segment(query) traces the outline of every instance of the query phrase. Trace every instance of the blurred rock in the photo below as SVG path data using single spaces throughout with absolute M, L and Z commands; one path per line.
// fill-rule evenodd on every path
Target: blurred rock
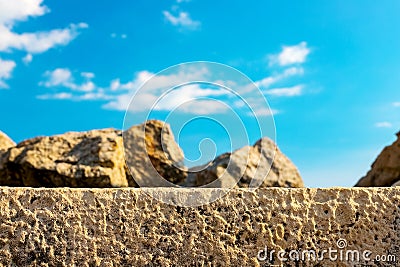
M 355 186 L 362 187 L 369 187 L 374 186 L 379 187 L 391 186 L 396 182 L 400 180 L 400 131 L 397 135 L 397 140 L 392 144 L 384 148 L 375 161 L 371 166 L 371 170 L 363 177 L 359 180 Z
M 65 134 L 48 137 L 38 137 L 21 142 L 15 147 L 8 150 L 4 155 L 0 163 L 0 184 L 12 186 L 53 187 L 120 187 L 128 185 L 125 172 L 121 132 L 113 129 L 106 129 L 102 130 L 94 130 L 87 132 L 70 132 Z
M 190 169 L 187 186 L 224 187 L 233 187 L 237 182 L 237 187 L 252 187 L 256 186 L 265 187 L 303 187 L 304 185 L 301 177 L 296 167 L 278 148 L 269 138 L 262 138 L 252 146 L 247 146 L 237 150 L 232 153 L 226 153 L 218 157 L 208 164 Z
M 10 148 L 15 146 L 16 145 L 13 140 L 6 135 L 6 134 L 1 131 L 0 132 L 0 153 Z
M 182 183 L 186 177 L 186 169 L 182 166 L 183 152 L 175 142 L 170 127 L 162 122 L 153 120 L 143 124 L 134 126 L 123 133 L 118 130 L 112 129 L 94 130 L 86 132 L 74 132 L 48 137 L 39 137 L 27 140 L 4 152 L 0 158 L 0 185 L 14 186 L 51 187 L 124 187 L 129 186 L 138 187 L 137 180 L 141 186 L 164 186 L 169 183 L 161 178 L 157 180 L 160 175 L 172 183 Z M 127 161 L 129 165 L 125 164 L 124 150 L 123 143 L 127 145 L 125 152 L 128 156 Z M 9 146 L 14 146 L 9 141 Z
M 174 137 L 169 125 L 161 121 L 151 120 L 143 124 L 131 127 L 123 133 L 126 158 L 127 165 L 131 175 L 134 177 L 134 181 L 130 180 L 129 183 L 135 182 L 141 186 L 149 186 L 153 187 L 162 186 L 171 186 L 170 183 L 177 184 L 183 183 L 187 175 L 187 170 L 183 165 L 184 156 L 183 152 L 174 139 Z

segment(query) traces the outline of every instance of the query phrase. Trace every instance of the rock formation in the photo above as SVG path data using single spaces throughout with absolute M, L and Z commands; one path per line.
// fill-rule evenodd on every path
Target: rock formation
M 385 147 L 375 161 L 371 166 L 371 170 L 363 177 L 359 180 L 355 186 L 366 186 L 364 187 L 373 186 L 391 186 L 396 182 L 400 180 L 400 131 L 397 135 L 397 139 L 394 143 L 389 146 Z
M 252 146 L 247 146 L 237 150 L 232 153 L 225 153 L 209 163 L 207 167 L 203 169 L 201 167 L 191 168 L 188 180 L 188 186 L 225 187 L 233 187 L 236 182 L 238 187 L 252 187 L 256 186 L 265 187 L 303 187 L 304 185 L 301 177 L 296 167 L 278 148 L 274 142 L 267 138 L 262 138 Z
M 1 131 L 0 132 L 0 154 L 2 150 L 3 151 L 4 151 L 16 145 L 6 134 Z
M 247 146 L 233 152 L 221 155 L 206 166 L 202 166 L 188 170 L 183 165 L 184 154 L 174 139 L 173 134 L 168 124 L 155 119 L 139 125 L 134 126 L 122 132 L 114 129 L 93 130 L 86 132 L 70 132 L 65 134 L 47 137 L 38 137 L 21 142 L 16 146 L 6 135 L 0 135 L 2 153 L 0 153 L 0 185 L 13 186 L 54 187 L 169 187 L 174 185 L 217 187 L 227 188 L 238 187 L 304 187 L 303 182 L 297 169 L 289 159 L 281 153 L 274 143 L 268 138 L 261 139 L 252 146 Z
M 128 168 L 135 181 L 140 186 L 171 186 L 170 183 L 177 184 L 181 184 L 187 177 L 186 169 L 183 165 L 184 156 L 183 152 L 175 141 L 174 137 L 169 125 L 161 121 L 151 120 L 143 124 L 131 127 L 123 133 L 126 160 Z
M 86 132 L 74 132 L 48 137 L 39 137 L 23 141 L 0 156 L 0 185 L 14 186 L 51 187 L 115 187 L 136 186 L 136 180 L 142 181 L 141 186 L 155 186 L 147 181 L 153 179 L 157 171 L 172 182 L 179 183 L 185 179 L 185 173 L 172 165 L 179 165 L 183 156 L 182 152 L 174 141 L 172 134 L 168 126 L 163 127 L 164 123 L 157 121 L 150 121 L 145 124 L 135 126 L 124 132 L 124 139 L 129 149 L 124 150 L 134 161 L 134 167 L 128 169 L 125 163 L 122 132 L 114 129 L 93 130 Z M 144 137 L 144 125 L 146 125 L 146 136 Z M 130 172 L 134 175 L 134 179 L 130 176 Z M 145 154 L 147 149 L 149 156 Z M 163 144 L 165 153 L 162 151 Z
M 51 187 L 119 187 L 128 185 L 125 173 L 123 152 L 122 145 L 122 138 L 119 131 L 112 129 L 105 129 L 103 130 L 94 130 L 82 133 L 74 132 L 48 137 L 39 137 L 27 140 L 20 143 L 15 147 L 8 150 L 0 164 L 0 174 L 1 184 L 5 185 L 38 187 L 42 186 Z

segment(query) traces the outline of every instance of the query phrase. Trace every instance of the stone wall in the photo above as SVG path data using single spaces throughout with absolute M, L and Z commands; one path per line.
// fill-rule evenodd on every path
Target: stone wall
M 54 189 L 1 187 L 0 192 L 0 265 L 9 266 L 37 265 L 42 266 L 152 266 L 268 266 L 272 263 L 279 264 L 278 251 L 285 248 L 286 253 L 279 256 L 289 259 L 282 266 L 361 266 L 366 263 L 370 266 L 400 266 L 400 188 L 362 188 L 300 189 L 265 188 L 252 192 L 241 189 L 232 190 L 224 197 L 209 205 L 184 208 L 161 203 L 148 196 L 146 192 L 151 191 L 176 190 L 176 198 L 185 197 L 195 189 L 126 188 L 122 189 L 78 189 L 60 188 Z M 332 260 L 337 255 L 336 261 L 332 261 L 326 253 L 323 261 L 307 261 L 307 251 L 317 250 L 321 252 L 330 248 Z M 207 196 L 220 189 L 196 189 L 198 193 Z M 355 250 L 362 258 L 356 262 L 346 261 L 346 253 L 349 260 Z M 379 255 L 385 255 L 389 261 L 381 262 L 374 260 Z M 305 257 L 300 262 L 290 261 L 289 252 L 292 258 Z M 364 257 L 372 259 L 367 262 Z

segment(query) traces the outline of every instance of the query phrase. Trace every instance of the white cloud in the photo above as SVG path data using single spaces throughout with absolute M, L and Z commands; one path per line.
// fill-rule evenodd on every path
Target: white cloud
M 89 79 L 93 79 L 95 76 L 95 74 L 91 72 L 81 72 L 81 76 L 86 78 Z
M 78 95 L 75 95 L 71 93 L 67 92 L 56 93 L 52 94 L 47 94 L 39 95 L 38 94 L 37 99 L 44 100 L 55 100 L 53 99 L 60 100 L 66 100 L 81 101 L 102 100 L 108 100 L 112 98 L 112 96 L 107 95 L 102 92 L 101 90 L 97 92 L 90 92 Z
M 28 63 L 32 62 L 33 58 L 32 54 L 28 53 L 25 57 L 22 58 L 22 61 L 26 64 L 30 64 Z
M 278 110 L 273 109 L 261 108 L 255 108 L 257 109 L 252 109 L 254 110 L 247 115 L 254 116 L 254 113 L 257 116 L 270 116 L 275 115 L 279 113 Z
M 12 30 L 17 22 L 27 21 L 29 18 L 43 15 L 51 11 L 46 6 L 42 5 L 43 0 L 0 0 L 0 52 L 5 52 L 10 53 L 16 50 L 28 52 L 22 60 L 25 64 L 29 64 L 33 58 L 32 54 L 42 53 L 57 46 L 66 45 L 74 39 L 79 33 L 81 29 L 89 27 L 86 23 L 72 24 L 63 29 L 53 29 L 48 31 L 28 32 L 17 33 Z M 10 78 L 10 74 L 16 65 L 14 61 L 1 61 L 0 64 L 0 87 L 8 87 L 3 80 Z
M 194 30 L 199 28 L 201 24 L 199 21 L 192 20 L 189 13 L 180 11 L 177 16 L 175 16 L 168 11 L 163 11 L 163 14 L 166 20 L 170 23 L 175 26 L 180 27 L 185 29 Z
M 133 80 L 123 84 L 120 83 L 120 79 L 116 79 L 111 81 L 110 87 L 112 91 L 119 91 L 123 90 L 124 91 L 131 90 L 135 90 L 137 89 L 144 83 L 154 75 L 153 73 L 146 71 L 141 71 L 136 74 L 136 76 Z
M 112 38 L 117 38 L 118 37 L 122 39 L 126 39 L 128 37 L 127 34 L 123 34 L 111 33 L 110 36 Z
M 37 16 L 41 16 L 50 11 L 46 6 L 42 6 L 43 0 L 0 0 L 0 4 L 1 8 L 0 11 L 0 24 L 7 25 L 11 27 L 17 21 L 25 21 L 29 17 Z
M 145 70 L 135 73 L 133 79 L 123 82 L 118 78 L 114 79 L 105 87 L 100 87 L 91 80 L 96 76 L 92 73 L 81 72 L 80 75 L 84 78 L 82 83 L 78 83 L 69 69 L 58 69 L 44 73 L 48 80 L 39 83 L 43 86 L 50 87 L 63 87 L 71 90 L 73 100 L 79 101 L 84 100 L 100 100 L 107 101 L 101 106 L 106 109 L 125 111 L 129 108 L 131 112 L 140 112 L 152 110 L 172 111 L 178 107 L 180 111 L 197 114 L 224 113 L 228 107 L 244 111 L 247 115 L 249 107 L 253 109 L 255 114 L 259 116 L 270 116 L 279 112 L 275 109 L 270 110 L 266 106 L 265 100 L 261 95 L 257 95 L 258 89 L 252 84 L 247 84 L 248 80 L 242 81 L 224 79 L 220 76 L 216 77 L 215 71 L 211 71 L 208 67 L 197 68 L 183 67 L 178 71 L 170 72 L 163 72 L 169 74 L 157 75 Z M 304 75 L 304 69 L 300 66 L 290 66 L 274 73 L 273 75 L 255 82 L 265 96 L 288 97 L 299 96 L 303 94 L 304 85 L 299 84 L 286 88 L 284 82 L 290 77 Z M 206 81 L 233 89 L 247 102 L 248 106 L 240 102 L 236 96 L 221 88 L 202 84 L 187 84 L 194 81 Z M 278 83 L 283 86 L 270 89 L 271 85 Z M 134 105 L 129 105 L 133 96 L 135 100 Z M 166 90 L 175 88 L 163 96 Z M 185 84 L 183 87 L 173 88 L 181 84 Z M 151 78 L 151 83 L 146 82 Z M 221 104 L 228 103 L 228 105 Z
M 4 80 L 11 78 L 11 74 L 16 65 L 17 64 L 13 61 L 9 60 L 2 60 L 0 57 L 0 88 L 8 88 L 8 86 L 5 82 Z
M 52 71 L 46 71 L 44 76 L 48 79 L 39 83 L 39 85 L 47 87 L 63 87 L 68 88 L 73 90 L 89 92 L 95 90 L 96 86 L 90 79 L 94 77 L 94 73 L 82 72 L 81 75 L 88 80 L 80 84 L 76 83 L 74 79 L 70 70 L 66 68 L 58 68 Z
M 44 75 L 49 78 L 46 82 L 42 82 L 41 85 L 43 85 L 47 87 L 52 87 L 62 85 L 66 87 L 69 87 L 68 83 L 70 83 L 72 79 L 72 75 L 70 70 L 65 68 L 58 68 L 53 71 L 46 71 Z
M 297 45 L 291 46 L 284 46 L 282 47 L 282 51 L 278 54 L 269 56 L 271 66 L 272 65 L 277 64 L 281 66 L 285 66 L 294 64 L 299 63 L 303 63 L 305 62 L 307 57 L 310 52 L 310 50 L 307 46 L 307 42 L 302 42 Z
M 121 110 L 126 110 L 134 93 L 135 95 L 135 99 L 138 104 L 129 108 L 133 111 L 142 111 L 151 108 L 152 104 L 155 103 L 159 96 L 161 89 L 170 88 L 178 84 L 184 83 L 188 81 L 201 80 L 208 74 L 208 70 L 204 68 L 186 72 L 179 72 L 174 74 L 154 76 L 154 73 L 143 71 L 138 72 L 133 80 L 122 84 L 118 78 L 110 82 L 110 90 L 116 92 L 124 92 L 117 96 L 111 101 L 103 106 L 103 108 Z M 146 84 L 144 83 L 151 78 L 152 78 L 151 84 Z M 146 88 L 142 88 L 138 94 L 136 94 L 137 90 L 143 86 Z M 189 96 L 185 95 L 186 99 Z
M 276 88 L 265 91 L 265 94 L 273 96 L 281 97 L 284 96 L 286 97 L 299 96 L 302 94 L 303 86 L 301 85 L 297 85 L 292 87 Z
M 107 95 L 102 89 L 100 89 L 96 91 L 98 92 L 89 92 L 82 95 L 76 96 L 75 95 L 75 100 L 79 101 L 86 100 L 109 100 L 115 98 L 111 95 Z
M 189 113 L 204 114 L 209 114 L 218 111 L 226 110 L 228 106 L 221 106 L 221 102 L 218 102 L 217 99 L 213 99 L 213 97 L 224 95 L 228 93 L 226 90 L 220 89 L 216 90 L 214 89 L 202 88 L 197 84 L 192 84 L 186 86 L 175 89 L 170 91 L 160 99 L 157 103 L 154 108 L 156 110 L 173 110 L 178 108 Z
M 120 79 L 114 79 L 116 80 L 112 80 L 110 84 L 110 89 L 113 91 L 115 91 L 119 89 L 121 85 L 120 83 Z
M 217 100 L 197 99 L 192 99 L 194 100 L 189 100 L 186 102 L 181 103 L 179 106 L 179 110 L 188 113 L 192 114 L 201 115 L 218 114 L 225 113 L 229 108 L 227 105 L 222 102 L 216 101 Z
M 42 53 L 54 47 L 61 45 L 66 45 L 79 35 L 79 29 L 87 28 L 87 24 L 81 23 L 79 24 L 72 24 L 68 27 L 64 29 L 56 29 L 48 31 L 37 32 L 33 33 L 21 33 L 21 34 L 12 32 L 12 29 L 0 24 L 0 39 L 2 40 L 0 43 L 0 51 L 8 52 L 14 49 L 25 51 L 32 54 L 37 53 Z
M 258 87 L 267 88 L 273 84 L 286 78 L 297 75 L 303 75 L 304 71 L 303 68 L 299 67 L 293 67 L 286 69 L 281 73 L 268 77 L 267 77 L 255 82 L 255 83 Z
M 392 123 L 384 121 L 385 122 L 381 122 L 375 123 L 375 127 L 380 128 L 391 128 L 393 126 Z
M 61 99 L 59 100 L 68 99 L 72 99 L 73 97 L 74 96 L 70 93 L 62 92 L 61 93 L 51 94 L 46 94 L 37 96 L 38 99 L 46 100 L 51 99 Z
M 394 107 L 400 107 L 400 102 L 395 102 L 393 103 L 392 103 Z

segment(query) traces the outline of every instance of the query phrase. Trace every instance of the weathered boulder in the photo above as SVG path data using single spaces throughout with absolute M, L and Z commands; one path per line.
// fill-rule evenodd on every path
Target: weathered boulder
M 175 142 L 171 130 L 168 125 L 158 121 L 153 120 L 143 124 L 134 126 L 124 132 L 113 129 L 94 130 L 86 132 L 74 132 L 48 137 L 38 137 L 24 141 L 0 155 L 0 185 L 14 186 L 51 187 L 123 187 L 128 186 L 137 187 L 137 180 L 141 186 L 158 186 L 153 182 L 158 173 L 172 183 L 182 182 L 187 175 L 182 166 L 183 152 Z M 124 150 L 127 156 L 127 164 L 125 164 Z M 123 144 L 126 144 L 125 151 Z M 164 179 L 162 183 L 167 183 Z
M 105 129 L 103 130 L 94 130 L 87 132 L 71 132 L 61 135 L 46 137 L 38 137 L 21 142 L 15 147 L 8 150 L 4 155 L 0 163 L 0 184 L 12 186 L 53 187 L 119 187 L 128 185 L 125 172 L 121 133 L 117 130 L 111 129 Z
M 15 142 L 10 139 L 6 134 L 1 131 L 0 132 L 0 154 L 2 150 L 3 151 L 4 151 L 16 145 Z
M 149 186 L 153 187 L 164 186 L 171 186 L 171 183 L 175 184 L 179 184 L 183 183 L 187 175 L 187 170 L 183 165 L 184 156 L 183 152 L 174 139 L 174 137 L 169 125 L 161 121 L 151 120 L 143 124 L 134 126 L 123 132 L 125 155 L 128 170 L 134 179 L 129 181 L 130 184 L 134 182 L 141 186 Z
M 231 153 L 225 153 L 204 166 L 197 167 L 190 169 L 187 186 L 198 186 L 231 188 L 237 183 L 237 187 L 303 187 L 304 185 L 301 177 L 295 165 L 281 152 L 273 141 L 267 138 L 262 138 L 252 146 L 246 146 Z
M 391 186 L 396 182 L 400 180 L 400 131 L 397 134 L 397 140 L 392 144 L 384 148 L 375 161 L 371 166 L 371 170 L 363 177 L 359 180 L 355 186 L 361 186 L 365 187 L 376 186 Z

